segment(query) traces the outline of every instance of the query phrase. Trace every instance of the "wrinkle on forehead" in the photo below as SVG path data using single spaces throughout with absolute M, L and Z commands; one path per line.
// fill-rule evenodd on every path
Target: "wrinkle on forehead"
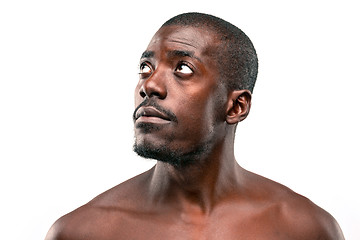
M 151 42 L 166 41 L 183 44 L 190 46 L 194 48 L 198 48 L 198 46 L 203 46 L 211 44 L 218 43 L 219 41 L 217 34 L 215 32 L 201 28 L 188 26 L 187 27 L 175 25 L 171 26 L 166 26 L 159 29 L 155 34 Z
M 171 26 L 167 26 L 160 28 L 153 38 L 150 42 L 149 46 L 156 43 L 160 42 L 164 42 L 184 45 L 201 51 L 201 55 L 206 54 L 213 55 L 214 52 L 220 44 L 219 38 L 215 32 L 208 30 L 196 27 L 187 26 L 187 27 L 175 25 Z
M 178 39 L 180 40 L 169 38 L 164 38 L 170 42 L 173 42 L 182 44 L 190 46 L 196 49 L 197 47 L 192 44 L 187 42 L 187 39 L 183 38 L 184 39 Z

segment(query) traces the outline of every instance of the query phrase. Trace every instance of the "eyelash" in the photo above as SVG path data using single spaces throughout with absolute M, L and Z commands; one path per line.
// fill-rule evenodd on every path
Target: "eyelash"
M 152 73 L 152 69 L 153 69 L 150 63 L 146 62 L 144 62 L 140 64 L 139 69 L 139 75 L 151 74 Z M 150 73 L 142 72 L 142 71 L 144 67 L 148 67 L 150 69 Z
M 186 62 L 182 61 L 178 63 L 175 69 L 175 70 L 179 68 L 179 67 L 183 65 L 187 67 L 194 73 L 194 70 L 192 65 Z
M 184 61 L 180 61 L 176 66 L 174 70 L 175 75 L 177 75 L 178 77 L 182 77 L 184 76 L 178 76 L 182 74 L 185 75 L 192 75 L 195 71 L 194 72 L 194 68 L 191 64 Z M 153 69 L 152 65 L 148 62 L 144 62 L 140 64 L 139 69 L 140 70 L 139 75 L 141 75 L 143 77 L 148 77 L 145 75 L 151 75 L 153 71 Z M 177 71 L 177 68 L 178 70 L 180 66 L 185 66 L 189 68 L 190 69 L 192 73 L 182 73 Z M 145 72 L 140 72 L 142 71 L 144 67 L 146 67 L 150 68 L 150 72 L 149 73 Z

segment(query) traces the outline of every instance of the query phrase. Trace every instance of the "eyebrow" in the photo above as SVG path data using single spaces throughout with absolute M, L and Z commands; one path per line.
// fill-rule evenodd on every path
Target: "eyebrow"
M 169 57 L 192 57 L 194 56 L 194 52 L 190 51 L 176 50 L 172 50 L 174 51 L 170 51 L 168 54 Z
M 177 50 L 172 50 L 174 51 L 170 51 L 167 53 L 168 57 L 189 57 L 197 59 L 198 61 L 202 62 L 199 58 L 195 56 L 193 51 Z M 155 52 L 153 51 L 144 51 L 141 56 L 141 59 L 146 58 L 153 58 L 155 56 Z
M 144 51 L 141 56 L 141 60 L 143 58 L 150 58 L 154 57 L 155 53 L 152 51 Z
M 176 50 L 174 50 L 167 53 L 168 57 L 188 57 L 196 59 L 201 62 L 203 62 L 197 57 L 196 57 L 193 51 Z

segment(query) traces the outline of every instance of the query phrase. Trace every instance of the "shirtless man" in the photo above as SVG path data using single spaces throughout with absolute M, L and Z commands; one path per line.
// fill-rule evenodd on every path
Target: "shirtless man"
M 178 15 L 166 22 L 153 37 L 141 58 L 139 82 L 135 90 L 135 110 L 134 115 L 135 137 L 134 149 L 141 157 L 157 159 L 157 164 L 151 169 L 101 194 L 88 203 L 56 221 L 47 234 L 46 240 L 137 240 L 141 239 L 166 240 L 228 240 L 243 239 L 290 240 L 294 239 L 309 240 L 315 239 L 336 240 L 344 239 L 340 228 L 333 217 L 306 198 L 299 195 L 280 184 L 250 172 L 239 166 L 234 156 L 234 139 L 237 124 L 246 118 L 250 109 L 252 92 L 257 74 L 257 58 L 255 50 L 250 40 L 240 29 L 221 19 L 209 15 L 194 13 Z

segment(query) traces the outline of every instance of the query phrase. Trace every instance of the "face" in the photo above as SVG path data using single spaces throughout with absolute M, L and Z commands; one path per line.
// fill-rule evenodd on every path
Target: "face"
M 215 34 L 198 28 L 177 26 L 167 26 L 161 28 L 154 36 L 140 60 L 139 81 L 135 91 L 135 104 L 136 108 L 134 113 L 135 135 L 134 150 L 140 155 L 146 157 L 174 163 L 193 160 L 210 153 L 212 148 L 217 141 L 222 138 L 225 119 L 226 87 L 218 81 L 218 71 L 214 55 L 218 42 Z

